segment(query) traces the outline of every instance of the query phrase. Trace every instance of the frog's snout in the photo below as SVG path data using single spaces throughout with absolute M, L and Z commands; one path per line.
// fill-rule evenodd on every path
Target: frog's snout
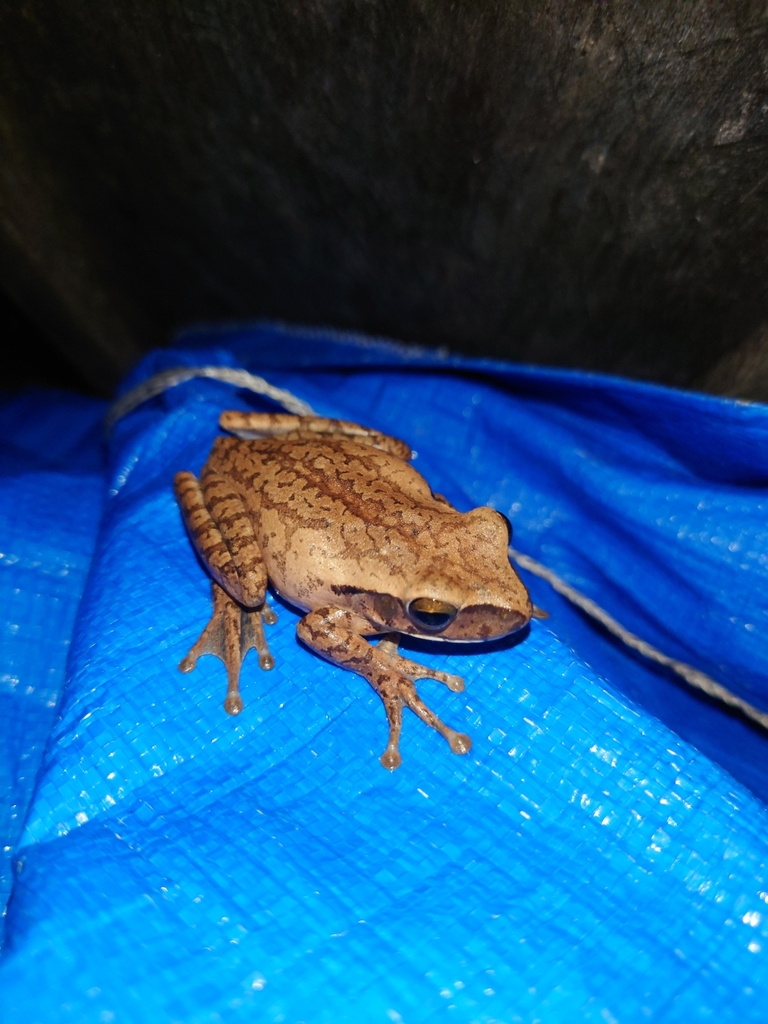
M 504 608 L 499 606 L 479 604 L 462 609 L 461 613 L 446 634 L 446 639 L 473 641 L 496 639 L 515 633 L 527 625 L 531 617 L 529 612 L 521 609 Z

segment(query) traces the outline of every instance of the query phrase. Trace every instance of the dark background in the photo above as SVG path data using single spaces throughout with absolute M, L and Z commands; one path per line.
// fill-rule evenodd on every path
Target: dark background
M 476 354 L 607 371 L 768 400 L 768 6 L 764 0 L 507 0 L 399 0 L 67 0 L 11 0 L 0 7 L 0 331 L 4 340 L 6 385 L 35 380 L 107 393 L 143 350 L 169 341 L 177 327 L 195 322 L 266 317 L 366 331 Z

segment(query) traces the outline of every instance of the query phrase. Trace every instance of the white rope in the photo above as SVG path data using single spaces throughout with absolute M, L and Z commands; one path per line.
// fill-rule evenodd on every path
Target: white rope
M 625 644 L 647 658 L 671 669 L 692 686 L 742 712 L 746 717 L 768 729 L 768 713 L 762 712 L 698 669 L 666 655 L 625 628 L 593 601 L 571 586 L 540 562 L 510 547 L 509 554 L 520 567 L 549 582 L 553 589 L 602 625 Z M 111 406 L 105 418 L 105 426 L 108 433 L 117 421 L 145 402 L 170 388 L 194 378 L 214 379 L 266 396 L 296 415 L 314 415 L 312 408 L 288 390 L 276 387 L 263 378 L 241 369 L 221 366 L 179 367 L 158 373 L 124 395 Z
M 177 367 L 159 373 L 143 382 L 116 401 L 110 408 L 105 418 L 105 428 L 109 433 L 116 422 L 145 402 L 168 389 L 194 378 L 205 378 L 218 380 L 268 397 L 296 415 L 314 415 L 311 407 L 288 390 L 277 387 L 261 377 L 250 373 L 245 370 L 222 366 L 204 366 L 202 367 Z
M 746 716 L 768 730 L 768 714 L 759 710 L 698 669 L 666 655 L 622 626 L 592 600 L 568 584 L 547 567 L 530 557 L 510 547 L 509 554 L 520 567 L 549 582 L 553 589 L 565 597 L 573 604 L 600 623 L 627 646 L 637 651 L 647 658 L 671 669 L 692 686 L 730 706 L 739 710 Z

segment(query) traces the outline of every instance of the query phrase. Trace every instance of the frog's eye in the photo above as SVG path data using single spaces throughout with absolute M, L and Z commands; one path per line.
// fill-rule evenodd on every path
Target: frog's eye
M 414 624 L 425 631 L 437 633 L 445 629 L 457 615 L 458 609 L 449 603 L 429 598 L 416 598 L 407 605 L 407 612 Z

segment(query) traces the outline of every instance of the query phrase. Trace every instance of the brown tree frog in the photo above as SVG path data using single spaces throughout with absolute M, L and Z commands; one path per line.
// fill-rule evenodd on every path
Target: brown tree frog
M 228 686 L 224 707 L 233 716 L 244 708 L 239 691 L 240 667 L 246 652 L 255 647 L 264 670 L 273 667 L 262 624 L 277 621 L 266 600 L 267 585 L 305 613 L 297 626 L 298 637 L 318 655 L 367 679 L 383 701 L 389 724 L 389 740 L 380 762 L 390 770 L 400 766 L 399 739 L 404 705 L 445 738 L 454 754 L 470 751 L 471 738 L 448 727 L 421 701 L 413 681 L 432 677 L 457 693 L 465 687 L 461 677 L 424 667 L 398 654 L 398 634 L 452 641 L 476 641 L 503 637 L 525 626 L 535 613 L 526 589 L 508 560 L 509 522 L 487 506 L 461 514 L 431 488 L 409 462 L 412 452 L 404 442 L 347 421 L 281 414 L 223 412 L 219 425 L 232 436 L 217 438 L 199 479 L 187 471 L 176 474 L 175 492 L 189 535 L 213 579 L 213 615 L 179 669 L 191 672 L 200 654 L 215 653 L 226 665 Z M 375 645 L 365 637 L 381 637 Z

